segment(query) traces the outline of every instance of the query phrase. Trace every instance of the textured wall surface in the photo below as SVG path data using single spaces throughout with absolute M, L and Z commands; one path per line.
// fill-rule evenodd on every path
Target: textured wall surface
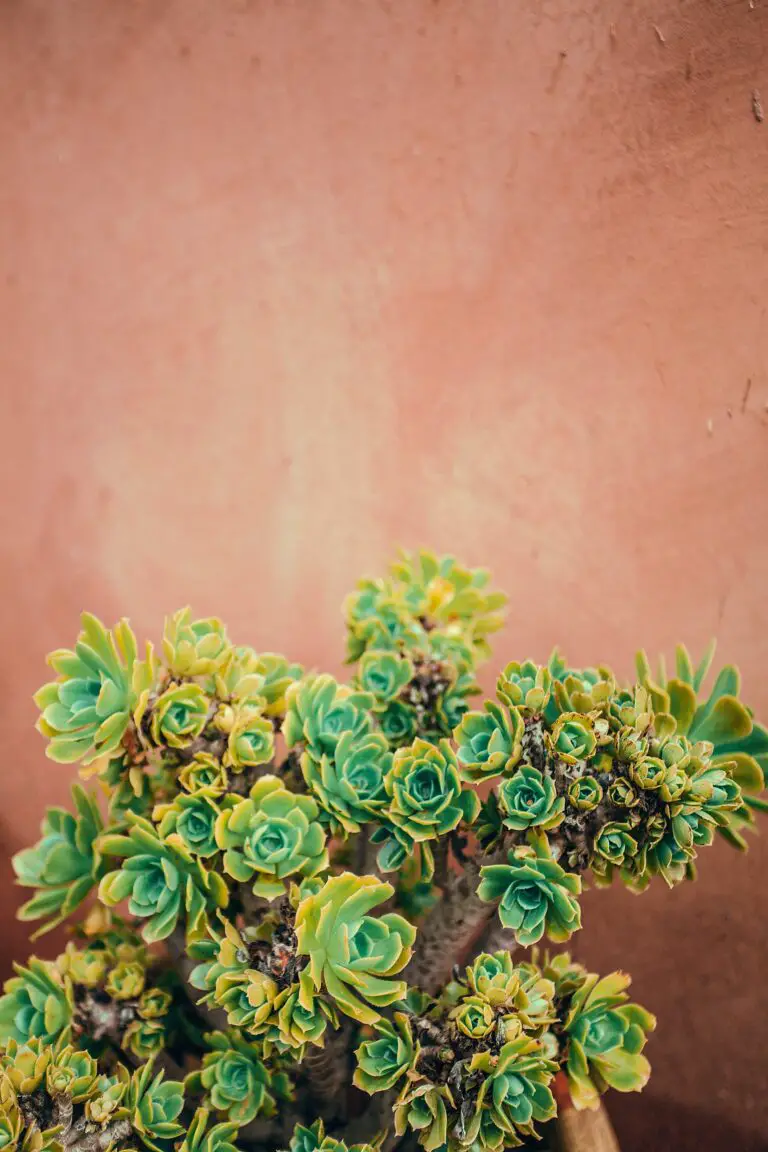
M 636 645 L 667 652 L 682 637 L 697 653 L 712 633 L 743 668 L 747 699 L 768 714 L 766 590 L 768 554 L 768 124 L 755 118 L 752 91 L 762 87 L 768 113 L 768 3 L 764 0 L 207 0 L 0 0 L 0 360 L 3 392 L 2 675 L 4 845 L 8 853 L 33 837 L 44 803 L 65 799 L 70 774 L 45 762 L 30 695 L 45 676 L 44 653 L 73 639 L 83 606 L 156 638 L 164 612 L 188 601 L 201 613 L 220 612 L 242 640 L 337 670 L 342 652 L 339 601 L 358 575 L 380 569 L 395 544 L 426 544 L 490 566 L 511 596 L 510 624 L 498 643 L 499 658 L 545 657 L 557 641 L 574 663 L 604 659 L 628 674 Z M 625 1148 L 768 1148 L 765 841 L 743 860 L 718 847 L 704 856 L 699 885 L 636 899 L 621 891 L 590 894 L 577 952 L 597 964 L 621 964 L 635 972 L 638 996 L 660 1014 L 649 1092 L 611 1104 Z M 7 922 L 17 896 L 5 867 L 5 965 L 26 946 Z

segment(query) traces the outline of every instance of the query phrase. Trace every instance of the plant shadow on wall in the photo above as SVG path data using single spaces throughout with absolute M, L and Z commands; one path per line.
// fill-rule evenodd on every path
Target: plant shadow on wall
M 636 682 L 622 686 L 607 667 L 571 669 L 556 651 L 546 665 L 510 662 L 497 677 L 496 699 L 472 709 L 477 670 L 501 621 L 505 597 L 489 588 L 487 573 L 424 552 L 402 556 L 383 579 L 363 580 L 345 603 L 350 684 L 232 642 L 219 619 L 194 620 L 187 608 L 167 620 L 160 653 L 138 646 L 126 620 L 109 630 L 87 613 L 76 645 L 48 658 L 57 677 L 36 693 L 49 758 L 81 767 L 71 810 L 48 809 L 39 842 L 13 860 L 18 880 L 34 892 L 19 914 L 45 931 L 73 917 L 70 941 L 57 961 L 19 964 L 0 1001 L 0 1132 L 2 1147 L 97 1152 L 126 1148 L 212 1152 L 254 1148 L 315 1152 L 423 1147 L 429 1152 L 551 1146 L 559 1099 L 592 1110 L 608 1088 L 639 1092 L 651 1073 L 644 1049 L 656 1019 L 628 997 L 630 977 L 618 971 L 601 977 L 541 942 L 564 945 L 581 926 L 581 889 L 618 881 L 634 891 L 693 879 L 698 851 L 720 836 L 740 849 L 762 801 L 768 736 L 739 698 L 739 673 L 726 665 L 706 688 L 713 648 L 696 667 L 680 646 L 673 676 L 638 656 Z M 658 1131 L 658 1101 L 643 1117 Z

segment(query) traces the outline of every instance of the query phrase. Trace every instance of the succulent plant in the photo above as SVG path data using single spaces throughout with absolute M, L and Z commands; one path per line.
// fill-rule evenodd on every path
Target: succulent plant
M 532 714 L 542 713 L 549 699 L 552 677 L 548 668 L 537 665 L 530 661 L 522 663 L 514 661 L 507 664 L 497 681 L 497 696 L 502 703 Z
M 108 995 L 116 1000 L 135 999 L 143 992 L 146 979 L 146 970 L 144 965 L 137 961 L 122 961 L 109 971 L 105 983 L 105 989 Z
M 140 817 L 131 817 L 131 825 L 127 834 L 105 834 L 100 842 L 103 855 L 123 858 L 122 866 L 102 877 L 98 896 L 110 908 L 128 898 L 130 914 L 144 920 L 142 935 L 149 942 L 160 940 L 170 935 L 181 917 L 185 919 L 187 935 L 193 936 L 204 931 L 208 913 L 226 905 L 228 897 L 225 881 L 217 872 L 206 870 L 195 856 L 190 855 L 177 833 L 162 839 L 152 824 Z
M 238 1132 L 238 1124 L 230 1122 L 209 1123 L 211 1114 L 209 1109 L 203 1108 L 197 1108 L 185 1134 L 183 1142 L 178 1146 L 179 1152 L 236 1152 L 236 1148 L 233 1142 Z
M 158 1143 L 173 1139 L 185 1130 L 177 1121 L 184 1104 L 184 1085 L 180 1082 L 165 1080 L 163 1071 L 154 1072 L 153 1061 L 149 1060 L 143 1067 L 135 1071 L 126 1092 L 125 1105 L 135 1132 L 139 1134 L 148 1148 L 157 1149 Z
M 193 1095 L 204 1093 L 205 1106 L 213 1109 L 217 1114 L 242 1127 L 261 1114 L 268 1116 L 274 1113 L 275 1101 L 270 1092 L 271 1082 L 270 1075 L 260 1057 L 258 1048 L 232 1033 L 215 1032 L 206 1036 L 208 1050 L 203 1057 L 201 1069 L 190 1074 L 185 1081 L 185 1088 Z
M 362 654 L 359 666 L 359 680 L 361 689 L 374 697 L 377 705 L 384 705 L 393 700 L 400 694 L 413 676 L 413 664 L 408 656 L 391 650 L 379 651 L 371 649 Z
M 312 797 L 289 792 L 276 776 L 266 775 L 257 780 L 251 789 L 249 797 L 222 811 L 216 825 L 216 841 L 224 853 L 224 870 L 238 882 L 247 882 L 255 876 L 253 891 L 269 900 L 285 892 L 284 878 L 294 875 L 313 876 L 329 867 L 325 833 L 318 819 L 318 806 Z
M 407 1013 L 395 1012 L 391 1021 L 384 1018 L 378 1020 L 371 1038 L 363 1040 L 356 1052 L 356 1070 L 352 1081 L 357 1087 L 370 1094 L 386 1091 L 394 1087 L 405 1075 L 412 1066 L 416 1052 L 410 1021 Z
M 98 1068 L 96 1060 L 87 1052 L 68 1045 L 63 1048 L 59 1046 L 54 1050 L 50 1050 L 51 1059 L 45 1070 L 45 1084 L 48 1094 L 52 1096 L 66 1095 L 75 1103 L 80 1103 L 96 1093 L 98 1089 Z
M 552 777 L 546 776 L 539 770 L 528 765 L 522 765 L 514 775 L 503 780 L 498 787 L 498 798 L 504 826 L 516 830 L 537 827 L 544 830 L 556 827 L 563 820 L 565 803 L 562 795 L 558 797 Z
M 171 685 L 158 697 L 151 710 L 151 732 L 154 743 L 159 746 L 165 745 L 173 749 L 182 749 L 188 747 L 202 732 L 209 720 L 210 700 L 199 684 L 187 682 Z
M 208 753 L 199 752 L 178 772 L 178 782 L 180 786 L 190 793 L 208 789 L 218 794 L 224 791 L 228 782 L 228 774 L 221 761 Z
M 81 619 L 82 630 L 73 650 L 59 649 L 48 656 L 48 662 L 58 675 L 57 680 L 47 683 L 35 694 L 35 701 L 41 712 L 37 727 L 49 740 L 45 753 L 52 759 L 64 763 L 80 761 L 87 765 L 96 759 L 115 754 L 131 721 L 131 714 L 137 697 L 134 676 L 138 664 L 136 641 L 127 621 L 123 619 L 110 631 L 95 617 L 84 612 Z
M 546 840 L 537 838 L 533 846 L 523 846 L 510 853 L 508 864 L 487 865 L 482 868 L 478 894 L 481 900 L 499 903 L 499 917 L 503 925 L 514 930 L 518 942 L 525 946 L 535 943 L 546 933 L 550 939 L 560 942 L 567 940 L 581 925 L 581 915 L 577 897 L 581 890 L 581 881 L 578 875 L 566 872 L 551 857 Z
M 37 889 L 35 895 L 20 908 L 18 915 L 21 920 L 34 920 L 44 918 L 45 922 L 37 934 L 56 926 L 79 907 L 99 881 L 102 869 L 97 842 L 104 826 L 96 801 L 76 784 L 72 790 L 76 815 L 61 808 L 48 808 L 41 826 L 42 838 L 36 845 L 18 852 L 12 861 L 19 884 Z
M 427 1081 L 407 1080 L 393 1107 L 394 1128 L 397 1135 L 402 1136 L 409 1128 L 416 1133 L 420 1144 L 429 1152 L 434 1152 L 445 1145 L 447 1140 L 448 1115 L 445 1100 L 450 1100 L 449 1089 L 444 1085 L 439 1085 Z
M 574 712 L 564 712 L 559 715 L 552 728 L 551 735 L 551 746 L 553 754 L 568 764 L 574 764 L 578 761 L 589 758 L 594 752 L 597 744 L 593 721 L 590 716 Z
M 6 1044 L 11 1040 L 24 1045 L 33 1037 L 49 1044 L 68 1038 L 73 1014 L 72 988 L 68 978 L 61 976 L 54 964 L 31 957 L 27 967 L 13 965 L 16 975 L 4 983 L 4 994 L 0 999 L 0 1044 Z
M 357 832 L 363 824 L 375 819 L 386 803 L 385 779 L 392 765 L 392 754 L 389 750 L 387 740 L 382 734 L 373 731 L 357 738 L 350 731 L 340 737 L 333 756 L 323 755 L 319 762 L 308 752 L 301 757 L 301 766 L 305 781 L 329 823 L 334 827 L 346 833 Z
M 588 812 L 596 809 L 603 798 L 603 790 L 598 780 L 593 776 L 579 776 L 572 781 L 568 787 L 567 796 L 568 801 L 571 805 L 579 810 Z M 621 777 L 613 783 L 621 783 L 631 789 L 631 785 Z
M 193 620 L 190 607 L 178 610 L 165 620 L 162 648 L 169 671 L 177 677 L 193 677 L 212 673 L 224 662 L 231 648 L 223 623 L 215 617 Z
M 239 771 L 268 763 L 272 759 L 274 752 L 274 733 L 271 721 L 258 710 L 251 708 L 241 708 L 233 714 L 231 727 L 229 731 L 225 764 L 234 771 Z
M 136 1019 L 128 1027 L 122 1035 L 120 1043 L 123 1050 L 138 1060 L 145 1061 L 157 1056 L 163 1049 L 168 1041 L 164 1024 L 158 1020 L 150 1020 Z
M 306 897 L 300 902 L 296 914 L 296 929 L 299 955 L 307 955 L 313 987 L 319 992 L 324 986 L 339 1009 L 363 1023 L 375 1023 L 380 1016 L 376 1009 L 393 1003 L 405 994 L 405 981 L 392 979 L 409 961 L 416 931 L 404 918 L 394 912 L 375 917 L 368 914 L 377 905 L 389 899 L 394 890 L 390 884 L 346 872 L 329 879 L 317 893 Z
M 491 1148 L 521 1144 L 520 1136 L 536 1136 L 535 1124 L 551 1119 L 555 1113 L 555 1103 L 550 1084 L 556 1065 L 542 1055 L 540 1043 L 522 1036 L 502 1046 L 497 1057 L 485 1052 L 475 1054 L 470 1063 L 470 1070 L 485 1073 L 478 1095 L 475 1115 L 470 1123 L 465 1143 L 473 1143 L 479 1137 L 484 1145 Z
M 265 1055 L 270 1056 L 273 1050 L 296 1053 L 299 1059 L 308 1044 L 324 1047 L 326 1029 L 330 1023 L 333 1028 L 338 1028 L 338 1017 L 332 1003 L 314 990 L 308 969 L 304 969 L 299 975 L 298 981 L 294 981 L 275 996 L 270 1005 L 270 1014 L 259 1023 L 250 1025 L 248 1029 L 262 1038 Z M 261 1003 L 261 982 L 253 978 L 262 974 L 257 973 L 252 975 L 246 995 L 251 1003 Z
M 487 701 L 484 712 L 470 711 L 465 714 L 453 735 L 457 746 L 456 756 L 461 766 L 464 779 L 476 781 L 497 776 L 511 771 L 519 761 L 522 744 L 523 722 L 521 714 L 515 707 L 504 708 Z
M 340 685 L 329 675 L 320 675 L 292 684 L 286 695 L 286 713 L 282 730 L 288 747 L 292 748 L 300 744 L 307 748 L 318 761 L 324 754 L 333 756 L 340 737 L 347 731 L 357 738 L 371 730 L 370 710 L 375 700 L 370 694 Z
M 394 755 L 391 770 L 385 778 L 385 785 L 390 801 L 386 814 L 390 821 L 416 842 L 433 839 L 455 829 L 462 821 L 471 823 L 479 812 L 479 799 L 473 791 L 463 790 L 456 757 L 447 739 L 436 745 L 418 738 L 411 745 L 397 750 Z
M 44 930 L 65 921 L 95 895 L 60 957 L 17 967 L 0 998 L 0 1152 L 209 1152 L 236 1152 L 290 1144 L 290 1152 L 379 1152 L 400 1135 L 432 1152 L 498 1152 L 534 1140 L 537 1126 L 553 1118 L 566 1081 L 576 1108 L 594 1107 L 605 1089 L 639 1090 L 650 1073 L 644 1050 L 654 1017 L 627 998 L 628 977 L 616 972 L 601 979 L 564 954 L 541 953 L 538 940 L 566 941 L 581 925 L 581 886 L 616 881 L 639 893 L 659 878 L 670 886 L 694 878 L 701 852 L 718 834 L 741 849 L 765 801 L 768 733 L 742 701 L 738 671 L 726 664 L 705 688 L 712 649 L 695 668 L 684 648 L 677 649 L 674 672 L 653 671 L 641 652 L 635 682 L 621 683 L 607 666 L 572 668 L 556 649 L 547 663 L 508 661 L 496 678 L 495 699 L 470 707 L 504 602 L 483 571 L 425 551 L 401 554 L 382 577 L 362 580 L 345 604 L 350 683 L 233 642 L 218 617 L 196 618 L 188 607 L 167 617 L 158 655 L 149 644 L 141 653 L 125 619 L 110 630 L 86 613 L 76 645 L 49 657 L 55 676 L 36 696 L 49 756 L 97 777 L 104 804 L 76 785 L 73 809 L 48 808 L 38 843 L 14 857 L 17 879 L 33 892 L 19 914 Z M 502 946 L 510 942 L 535 948 L 519 964 Z M 366 1110 L 347 1094 L 355 1087 L 377 1097 Z M 161 1074 L 183 1060 L 185 1084 Z M 346 1144 L 351 1105 L 358 1144 Z
M 614 973 L 602 979 L 590 974 L 573 995 L 565 1024 L 568 1046 L 566 1069 L 571 1094 L 578 1107 L 596 1107 L 600 1093 L 611 1087 L 624 1091 L 637 1091 L 643 1088 L 650 1074 L 650 1066 L 642 1051 L 647 1040 L 647 1034 L 655 1028 L 655 1018 L 643 1008 L 628 1001 L 626 991 L 631 979 L 623 973 Z
M 213 788 L 200 788 L 192 793 L 178 793 L 172 803 L 157 805 L 153 814 L 153 821 L 157 823 L 159 836 L 164 840 L 174 833 L 190 856 L 206 859 L 214 855 L 219 849 L 215 835 L 216 822 L 221 812 L 217 803 L 219 793 Z

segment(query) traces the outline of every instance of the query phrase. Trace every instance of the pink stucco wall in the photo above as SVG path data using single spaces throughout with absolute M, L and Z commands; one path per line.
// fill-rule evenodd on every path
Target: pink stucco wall
M 339 601 L 360 573 L 379 570 L 396 544 L 425 544 L 492 567 L 512 602 L 498 654 L 544 657 L 557 641 L 574 663 L 604 659 L 628 674 L 636 645 L 667 652 L 682 637 L 697 651 L 716 632 L 723 656 L 742 664 L 748 700 L 768 713 L 766 605 L 768 482 L 768 126 L 753 115 L 752 89 L 768 91 L 768 4 L 748 1 L 382 0 L 19 0 L 0 3 L 0 361 L 3 384 L 3 842 L 11 851 L 32 837 L 44 803 L 65 798 L 70 774 L 45 762 L 30 695 L 44 677 L 43 654 L 73 638 L 83 606 L 156 638 L 164 612 L 189 601 L 202 613 L 219 612 L 242 640 L 338 670 L 342 648 Z M 654 1047 L 656 1108 L 705 1110 L 724 1133 L 764 1131 L 768 1109 L 743 1061 L 765 1032 L 766 994 L 749 981 L 767 937 L 750 913 L 761 899 L 768 856 L 763 843 L 742 862 L 715 848 L 695 889 L 634 900 L 622 892 L 590 897 L 582 950 L 590 958 L 635 969 L 641 994 L 664 1018 Z M 717 994 L 734 1022 L 714 1035 L 708 1005 Z M 672 950 L 682 1005 L 667 996 Z M 643 1123 L 633 1101 L 626 1126 Z

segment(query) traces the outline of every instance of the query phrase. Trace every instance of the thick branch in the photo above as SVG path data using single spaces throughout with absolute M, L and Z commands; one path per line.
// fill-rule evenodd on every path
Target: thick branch
M 64 1148 L 71 1152 L 105 1152 L 109 1148 L 129 1139 L 133 1134 L 133 1128 L 131 1122 L 127 1119 L 118 1120 L 103 1128 L 87 1122 L 84 1118 L 70 1128 L 67 1132 L 60 1136 L 60 1140 Z
M 405 973 L 405 979 L 434 996 L 450 978 L 454 964 L 463 965 L 471 954 L 473 947 L 489 921 L 496 913 L 496 905 L 482 902 L 477 895 L 480 868 L 484 865 L 506 861 L 506 852 L 500 848 L 494 854 L 467 859 L 463 873 L 450 875 L 445 885 L 443 899 L 431 909 L 419 931 L 414 955 Z
M 300 1070 L 306 1074 L 313 1103 L 319 1115 L 324 1119 L 336 1118 L 344 1121 L 347 1117 L 348 1093 L 350 1078 L 350 1049 L 353 1029 L 350 1021 L 344 1019 L 336 1031 L 326 1034 L 324 1047 L 309 1045 Z

